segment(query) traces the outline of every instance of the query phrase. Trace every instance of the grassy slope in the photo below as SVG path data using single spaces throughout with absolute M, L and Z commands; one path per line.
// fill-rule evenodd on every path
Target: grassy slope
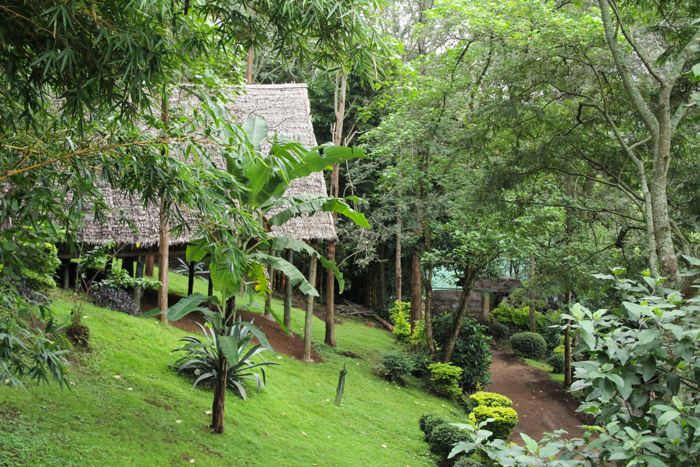
M 170 326 L 163 326 L 153 319 L 141 319 L 87 305 L 84 314 L 91 333 L 91 353 L 73 354 L 77 360 L 71 369 L 72 391 L 30 387 L 30 394 L 0 386 L 0 465 L 184 465 L 194 458 L 196 465 L 282 465 L 357 466 L 432 465 L 416 421 L 423 412 L 459 413 L 453 405 L 414 389 L 400 388 L 374 376 L 368 361 L 347 359 L 335 353 L 325 353 L 325 364 L 304 364 L 287 357 L 273 358 L 283 365 L 269 369 L 267 390 L 258 395 L 251 389 L 248 401 L 244 402 L 229 392 L 226 407 L 226 435 L 211 435 L 207 429 L 212 396 L 210 392 L 191 388 L 191 384 L 166 367 L 178 357 L 169 353 L 185 333 Z M 336 328 L 340 349 L 366 355 L 391 345 L 393 341 L 389 333 L 348 322 Z M 338 374 L 344 363 L 349 367 L 342 407 L 333 406 Z M 67 294 L 59 293 L 53 308 L 59 316 L 67 316 L 71 306 Z M 294 309 L 292 327 L 298 331 L 303 325 L 303 311 Z M 314 339 L 323 341 L 323 322 L 314 319 Z M 172 291 L 186 285 L 186 278 L 172 274 Z M 273 307 L 281 314 L 281 302 L 273 301 Z

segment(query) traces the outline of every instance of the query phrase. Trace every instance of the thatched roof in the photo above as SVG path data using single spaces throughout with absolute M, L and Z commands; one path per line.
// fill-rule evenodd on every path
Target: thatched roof
M 277 85 L 247 85 L 247 93 L 237 97 L 225 106 L 239 125 L 254 116 L 263 117 L 268 123 L 269 139 L 279 135 L 297 141 L 307 147 L 317 146 L 313 130 L 306 84 L 281 84 Z M 157 245 L 159 241 L 159 207 L 150 205 L 145 208 L 138 201 L 106 186 L 102 191 L 109 210 L 105 212 L 106 222 L 102 223 L 95 222 L 92 218 L 86 219 L 86 226 L 78 233 L 78 241 L 88 245 L 100 245 L 112 240 L 119 246 L 147 248 Z M 318 213 L 310 217 L 304 216 L 292 219 L 281 227 L 272 226 L 272 236 L 287 236 L 304 240 L 333 240 L 337 239 L 331 213 Z M 309 194 L 327 195 L 323 173 L 315 173 L 303 178 L 293 180 L 286 191 L 286 195 Z M 199 106 L 198 98 L 185 90 L 171 94 L 171 106 L 195 107 Z M 171 245 L 181 245 L 187 243 L 196 229 L 189 231 L 171 239 Z M 214 157 L 214 164 L 221 168 L 225 167 L 223 159 Z M 262 144 L 263 153 L 269 151 L 271 144 L 268 140 Z

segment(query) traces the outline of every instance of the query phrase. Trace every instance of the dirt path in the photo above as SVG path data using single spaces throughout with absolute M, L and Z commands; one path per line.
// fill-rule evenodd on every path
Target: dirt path
M 513 407 L 518 413 L 519 421 L 510 440 L 519 444 L 523 444 L 520 433 L 525 433 L 539 442 L 544 432 L 552 432 L 558 429 L 564 429 L 573 437 L 582 437 L 584 432 L 579 426 L 592 423 L 591 418 L 575 412 L 580 403 L 563 389 L 560 384 L 552 380 L 546 372 L 530 366 L 503 349 L 492 347 L 493 355 L 491 369 L 493 383 L 486 387 L 487 391 L 494 392 L 507 396 L 513 401 Z

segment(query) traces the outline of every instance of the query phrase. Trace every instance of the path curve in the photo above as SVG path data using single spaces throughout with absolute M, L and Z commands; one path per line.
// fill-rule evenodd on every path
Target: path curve
M 500 348 L 492 347 L 493 356 L 490 368 L 492 383 L 484 390 L 505 395 L 513 401 L 513 407 L 518 414 L 519 421 L 509 441 L 523 444 L 520 433 L 524 433 L 539 442 L 544 432 L 552 432 L 558 429 L 565 429 L 571 437 L 583 437 L 584 431 L 579 427 L 593 422 L 587 415 L 577 413 L 576 409 L 581 403 L 563 389 L 561 384 L 551 379 L 546 372 L 528 365 L 519 358 Z

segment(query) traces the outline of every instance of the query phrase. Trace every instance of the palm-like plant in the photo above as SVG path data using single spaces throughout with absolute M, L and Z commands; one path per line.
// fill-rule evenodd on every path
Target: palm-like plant
M 257 392 L 264 387 L 266 379 L 264 367 L 279 364 L 274 362 L 268 362 L 262 354 L 267 351 L 274 352 L 265 339 L 259 339 L 260 343 L 251 346 L 251 341 L 255 336 L 250 326 L 254 322 L 246 323 L 239 317 L 231 327 L 227 336 L 221 336 L 221 330 L 209 316 L 205 316 L 207 327 L 195 322 L 201 329 L 205 338 L 205 342 L 194 336 L 187 336 L 180 341 L 187 343 L 182 347 L 175 350 L 187 353 L 174 364 L 178 372 L 196 377 L 193 387 L 201 383 L 215 383 L 221 370 L 220 359 L 222 352 L 222 343 L 234 351 L 226 353 L 227 357 L 226 377 L 227 387 L 238 392 L 243 399 L 247 400 L 244 380 L 251 380 L 256 382 Z M 256 355 L 261 359 L 260 363 L 253 360 Z

